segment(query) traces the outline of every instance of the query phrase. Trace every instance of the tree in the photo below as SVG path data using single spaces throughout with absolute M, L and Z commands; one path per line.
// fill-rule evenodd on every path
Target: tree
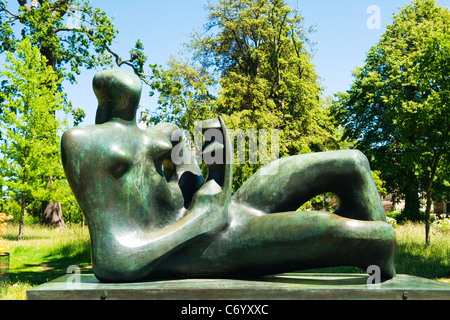
M 138 74 L 142 73 L 146 57 L 142 54 L 143 46 L 138 39 L 135 46 L 130 52 L 129 60 L 124 60 L 111 49 L 112 42 L 118 34 L 111 19 L 107 17 L 105 12 L 97 8 L 93 8 L 88 1 L 56 0 L 58 1 L 36 0 L 29 1 L 23 0 L 18 0 L 19 7 L 17 14 L 10 9 L 5 0 L 0 0 L 0 21 L 1 27 L 0 35 L 2 51 L 14 52 L 15 44 L 24 36 L 29 37 L 32 43 L 39 46 L 41 54 L 46 57 L 48 64 L 62 76 L 74 82 L 82 67 L 90 69 L 99 66 L 111 65 L 113 61 L 119 66 L 128 65 Z M 74 19 L 76 23 L 67 23 L 66 19 L 70 17 Z
M 20 217 L 19 239 L 23 238 L 23 221 L 27 204 L 33 199 L 38 199 L 44 201 L 60 200 L 63 194 L 68 192 L 68 186 L 63 179 L 64 175 L 60 161 L 60 139 L 57 133 L 64 129 L 65 121 L 55 117 L 54 112 L 62 110 L 68 112 L 62 93 L 57 90 L 61 80 L 53 69 L 48 65 L 45 57 L 40 54 L 39 49 L 31 44 L 29 39 L 26 38 L 16 46 L 16 56 L 8 52 L 5 68 L 0 74 L 5 80 L 5 86 L 15 88 L 9 93 L 0 92 L 3 101 L 2 106 L 3 111 L 0 115 L 0 127 L 4 140 L 0 147 L 0 152 L 3 156 L 0 160 L 0 184 L 6 186 L 8 191 L 19 203 L 21 208 Z M 48 175 L 54 177 L 54 183 L 48 183 Z M 60 218 L 58 224 L 64 227 L 64 221 Z
M 303 18 L 297 10 L 291 10 L 283 0 L 246 0 L 238 1 L 220 0 L 216 6 L 209 5 L 209 17 L 205 35 L 195 34 L 191 46 L 195 53 L 195 57 L 206 67 L 212 66 L 221 74 L 220 84 L 222 89 L 217 104 L 218 112 L 228 115 L 235 115 L 245 123 L 247 119 L 259 128 L 279 128 L 283 132 L 281 155 L 290 155 L 313 151 L 316 147 L 309 137 L 317 138 L 321 130 L 314 126 L 317 124 L 315 112 L 322 106 L 321 96 L 321 87 L 307 48 L 310 41 L 306 34 L 312 30 L 306 30 L 303 26 Z
M 389 25 L 378 43 L 368 51 L 365 66 L 354 71 L 355 79 L 349 91 L 339 94 L 335 109 L 345 129 L 345 136 L 356 141 L 355 146 L 372 158 L 373 166 L 380 171 L 389 192 L 406 201 L 404 215 L 410 219 L 419 216 L 420 205 L 419 200 L 421 193 L 426 197 L 426 242 L 429 243 L 429 215 L 434 186 L 437 179 L 436 173 L 446 171 L 444 167 L 449 165 L 447 151 L 450 146 L 449 131 L 449 60 L 449 39 L 447 35 L 450 29 L 450 14 L 448 10 L 436 5 L 434 0 L 416 0 L 403 8 L 395 15 L 393 24 Z
M 182 128 L 190 132 L 194 131 L 195 121 L 213 118 L 216 114 L 213 108 L 216 98 L 211 92 L 216 84 L 216 81 L 205 68 L 199 67 L 172 56 L 168 62 L 168 69 L 166 70 L 160 66 L 154 64 L 150 65 L 152 72 L 148 78 L 148 82 L 151 88 L 150 95 L 154 95 L 158 91 L 158 106 L 155 113 L 151 115 L 144 115 L 143 121 L 152 124 L 163 122 L 173 123 Z
M 450 70 L 450 36 L 445 33 L 436 33 L 431 39 L 426 47 L 426 51 L 419 69 L 419 88 L 423 90 L 428 90 L 428 96 L 421 106 L 425 115 L 426 126 L 431 132 L 424 131 L 420 146 L 421 153 L 419 173 L 422 178 L 421 183 L 426 199 L 425 222 L 426 220 L 426 243 L 430 243 L 430 212 L 433 195 L 438 195 L 434 190 L 445 188 L 447 198 L 450 191 L 448 184 L 450 169 L 450 155 L 448 151 L 450 147 L 450 78 L 449 74 Z
M 100 66 L 110 66 L 114 63 L 119 66 L 127 65 L 133 69 L 135 73 L 141 76 L 146 58 L 143 52 L 143 45 L 138 39 L 135 46 L 130 52 L 130 58 L 126 60 L 122 59 L 112 48 L 112 42 L 118 34 L 111 19 L 107 17 L 105 12 L 91 6 L 89 1 L 57 0 L 53 1 L 43 0 L 17 0 L 18 10 L 13 9 L 11 5 L 7 5 L 7 0 L 0 0 L 0 52 L 14 52 L 18 44 L 24 36 L 29 38 L 32 44 L 38 46 L 40 54 L 46 58 L 47 64 L 57 72 L 59 80 L 66 79 L 72 83 L 76 83 L 76 75 L 80 74 L 82 68 L 89 69 Z M 50 202 L 43 205 L 43 215 L 49 215 L 49 221 L 53 220 L 52 213 L 61 216 L 60 204 Z M 80 109 L 72 109 L 75 124 L 80 123 L 85 113 Z M 73 19 L 74 23 L 67 23 L 68 18 Z M 49 182 L 54 181 L 51 176 L 47 175 Z M 58 81 L 61 91 L 62 81 Z
M 183 117 L 190 119 L 197 117 L 204 119 L 203 115 L 221 115 L 226 122 L 230 132 L 279 129 L 280 155 L 286 156 L 337 147 L 335 129 L 330 120 L 325 103 L 321 99 L 321 87 L 307 48 L 309 31 L 302 26 L 303 18 L 298 11 L 290 9 L 283 0 L 243 0 L 239 1 L 221 0 L 214 5 L 208 5 L 209 17 L 203 33 L 194 33 L 188 47 L 193 54 L 193 61 L 201 66 L 190 66 L 190 70 L 197 70 L 197 74 L 209 74 L 208 80 L 217 87 L 197 87 L 195 97 L 207 105 L 201 111 L 198 107 L 175 110 L 181 112 L 186 112 Z M 259 159 L 257 163 L 235 165 L 234 190 L 263 164 Z M 186 88 L 181 81 L 177 81 L 181 88 Z M 272 144 L 269 136 L 268 145 Z M 190 96 L 187 101 L 193 101 Z

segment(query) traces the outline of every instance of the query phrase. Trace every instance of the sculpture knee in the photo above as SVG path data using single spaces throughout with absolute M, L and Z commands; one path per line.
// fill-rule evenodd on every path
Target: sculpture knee
M 361 151 L 357 150 L 348 150 L 350 151 L 346 151 L 348 159 L 352 161 L 352 164 L 356 172 L 357 172 L 363 175 L 368 174 L 370 174 L 371 171 L 369 162 L 367 158 Z

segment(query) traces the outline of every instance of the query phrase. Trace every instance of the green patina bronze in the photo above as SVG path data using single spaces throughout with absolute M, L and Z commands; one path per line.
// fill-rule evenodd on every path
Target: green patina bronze
M 245 278 L 296 271 L 304 269 L 349 265 L 365 269 L 371 265 L 379 266 L 383 279 L 394 278 L 395 232 L 388 223 L 366 158 L 361 152 L 352 150 L 300 155 L 277 160 L 265 166 L 252 176 L 235 194 L 231 195 L 232 167 L 232 144 L 222 118 L 205 121 L 202 126 L 205 137 L 208 130 L 220 133 L 221 139 L 206 142 L 202 155 L 216 160 L 208 164 L 209 175 L 204 179 L 194 157 L 180 141 L 180 130 L 173 124 L 163 124 L 144 130 L 137 127 L 136 114 L 141 92 L 141 82 L 134 74 L 119 70 L 108 70 L 96 74 L 93 84 L 99 103 L 95 125 L 70 129 L 62 137 L 62 159 L 69 183 L 88 222 L 91 237 L 93 270 L 99 280 L 105 282 L 131 282 L 158 279 L 201 278 Z M 325 192 L 333 192 L 339 199 L 339 209 L 335 212 L 300 212 L 296 211 L 306 200 Z M 177 156 L 189 161 L 174 161 L 174 150 Z

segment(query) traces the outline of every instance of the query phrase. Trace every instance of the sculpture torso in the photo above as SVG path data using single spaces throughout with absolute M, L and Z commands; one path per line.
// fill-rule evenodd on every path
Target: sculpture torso
M 125 230 L 140 229 L 148 231 L 155 230 L 174 223 L 184 215 L 183 197 L 175 171 L 169 176 L 164 171 L 163 163 L 169 159 L 172 148 L 171 142 L 158 131 L 149 129 L 144 131 L 133 125 L 117 121 L 94 126 L 74 129 L 66 134 L 64 147 L 75 151 L 71 164 L 76 175 L 70 177 L 72 187 L 79 198 L 79 202 L 97 213 L 89 215 L 88 219 L 105 219 L 111 222 L 110 229 L 117 228 Z M 118 230 L 109 230 L 117 234 Z

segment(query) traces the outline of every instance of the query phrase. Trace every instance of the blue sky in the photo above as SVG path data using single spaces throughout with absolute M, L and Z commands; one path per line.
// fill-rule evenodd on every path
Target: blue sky
M 352 81 L 351 71 L 358 66 L 363 66 L 366 53 L 377 42 L 384 31 L 386 25 L 392 23 L 392 16 L 400 8 L 412 2 L 404 0 L 286 0 L 291 8 L 299 8 L 305 18 L 305 27 L 314 24 L 318 30 L 309 37 L 317 42 L 313 59 L 317 71 L 325 88 L 324 94 L 330 95 L 338 91 L 346 91 Z M 137 39 L 143 42 L 149 62 L 165 65 L 171 55 L 177 55 L 183 48 L 183 43 L 189 41 L 190 35 L 194 30 L 200 30 L 206 21 L 207 13 L 205 6 L 206 0 L 168 0 L 164 1 L 144 0 L 113 1 L 108 0 L 92 0 L 92 5 L 106 11 L 109 16 L 113 17 L 116 28 L 120 31 L 113 46 L 113 49 L 125 58 Z M 81 108 L 86 111 L 85 125 L 94 124 L 97 101 L 90 85 L 96 70 L 83 71 L 76 85 L 67 84 L 65 88 L 75 107 Z M 147 110 L 155 110 L 156 100 L 148 96 L 148 88 L 144 87 L 141 103 Z M 438 0 L 438 4 L 446 7 L 450 7 L 450 0 Z M 377 12 L 380 19 L 380 28 L 368 22 L 375 22 Z M 368 10 L 374 8 L 379 11 Z

